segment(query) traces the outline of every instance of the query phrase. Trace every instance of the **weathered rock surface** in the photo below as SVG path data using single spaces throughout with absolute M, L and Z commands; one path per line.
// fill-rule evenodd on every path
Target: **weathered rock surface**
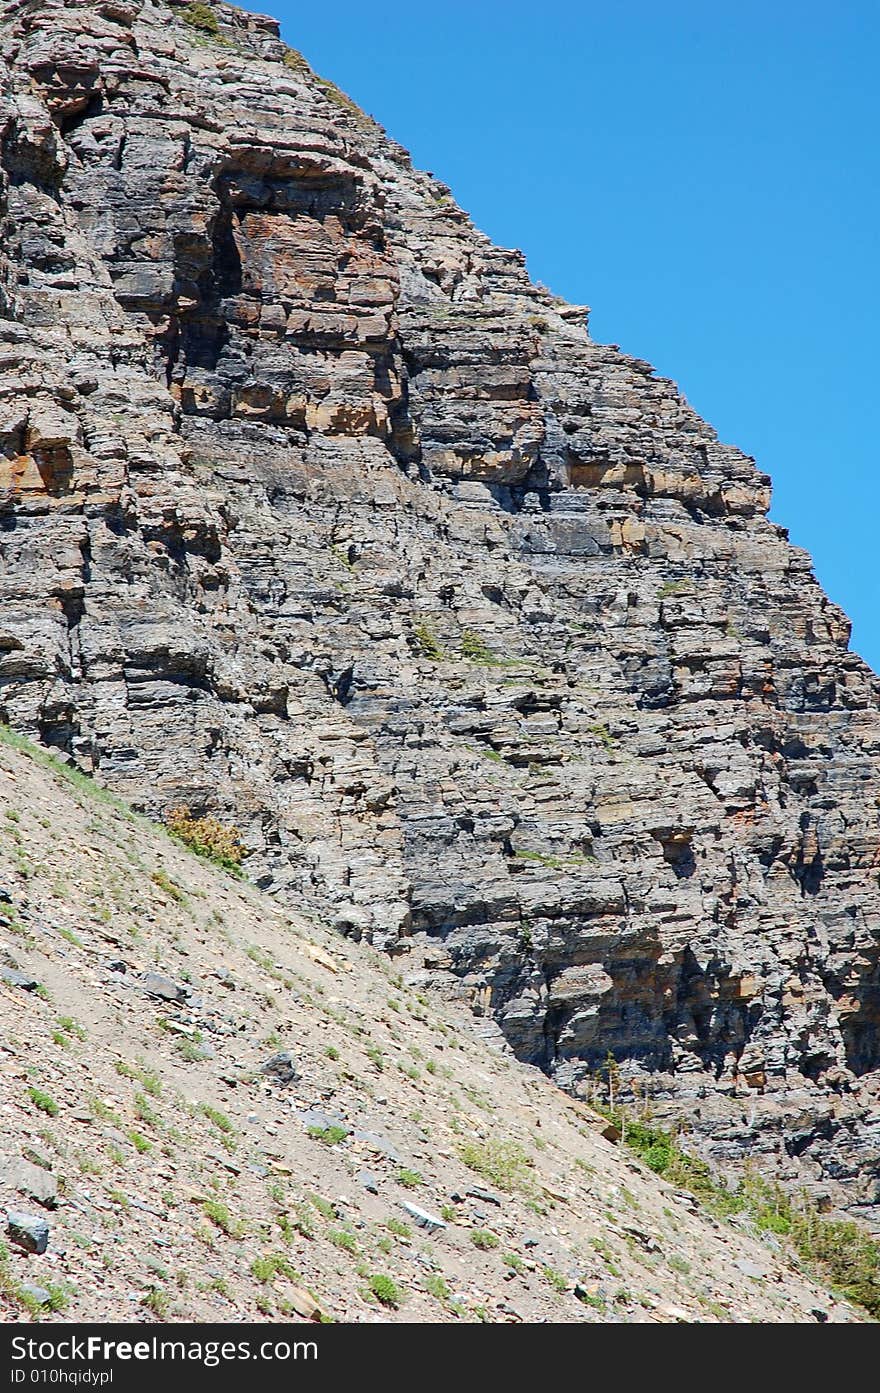
M 849 622 L 819 589 L 808 560 L 767 517 L 770 482 L 646 365 L 589 339 L 586 313 L 529 284 L 520 254 L 492 247 L 436 180 L 413 170 L 405 152 L 279 41 L 273 22 L 216 4 L 217 34 L 194 27 L 179 4 L 5 0 L 0 86 L 0 713 L 156 817 L 178 804 L 227 817 L 242 830 L 254 881 L 284 901 L 311 903 L 344 932 L 402 952 L 415 938 L 432 940 L 424 981 L 457 992 L 498 1023 L 516 1052 L 577 1092 L 611 1052 L 661 1116 L 687 1116 L 704 1151 L 725 1164 L 751 1157 L 869 1216 L 880 1198 L 879 728 L 877 679 L 848 648 Z

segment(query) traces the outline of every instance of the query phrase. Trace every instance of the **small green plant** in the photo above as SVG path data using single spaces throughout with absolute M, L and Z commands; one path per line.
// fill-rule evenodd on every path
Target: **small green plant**
M 309 1204 L 325 1219 L 334 1219 L 336 1216 L 336 1209 L 334 1205 L 317 1194 L 308 1193 L 306 1197 Z
M 39 1089 L 35 1087 L 30 1087 L 28 1091 L 29 1097 L 34 1107 L 49 1116 L 54 1117 L 58 1115 L 59 1111 L 59 1106 L 52 1097 Z
M 396 1177 L 398 1183 L 407 1188 L 415 1188 L 424 1183 L 423 1178 L 419 1172 L 403 1167 L 397 1170 Z
M 396 1236 L 403 1239 L 409 1239 L 411 1236 L 411 1229 L 409 1225 L 393 1217 L 387 1220 L 386 1226 L 389 1231 Z
M 500 1240 L 498 1236 L 489 1230 L 485 1229 L 473 1229 L 470 1234 L 471 1241 L 475 1247 L 483 1251 L 494 1249 L 500 1246 Z
M 193 1038 L 182 1036 L 175 1037 L 174 1046 L 177 1053 L 185 1063 L 192 1063 L 201 1062 L 207 1057 L 201 1042 L 200 1032 L 196 1032 Z
M 320 1141 L 329 1146 L 333 1146 L 345 1140 L 348 1134 L 347 1129 L 337 1125 L 323 1126 L 313 1125 L 308 1128 L 307 1135 L 313 1139 Z
M 151 874 L 151 879 L 156 886 L 171 899 L 178 903 L 185 903 L 186 898 L 183 892 L 177 884 L 162 870 L 157 870 Z
M 374 1273 L 369 1278 L 369 1290 L 380 1303 L 391 1308 L 397 1308 L 401 1303 L 401 1291 L 391 1278 L 384 1274 Z
M 509 1269 L 520 1276 L 526 1269 L 524 1261 L 515 1253 L 507 1252 L 502 1255 L 504 1262 Z
M 451 1294 L 450 1289 L 444 1278 L 438 1274 L 430 1274 L 423 1281 L 423 1286 L 426 1292 L 439 1301 L 444 1302 L 450 1299 Z
M 210 35 L 215 36 L 219 34 L 220 28 L 218 20 L 210 5 L 202 0 L 193 0 L 181 10 L 181 19 L 191 27 Z
M 328 1046 L 325 1050 L 325 1056 L 332 1061 L 335 1061 L 339 1060 L 340 1056 L 339 1050 L 333 1046 Z
M 347 1230 L 343 1229 L 336 1230 L 328 1230 L 326 1234 L 327 1240 L 336 1247 L 352 1254 L 356 1254 L 358 1250 L 358 1245 L 354 1235 Z
M 331 81 L 314 74 L 313 81 L 328 100 L 355 119 L 357 124 L 366 127 L 375 125 L 371 118 L 364 113 L 350 97 Z
M 500 664 L 501 660 L 493 652 L 479 635 L 472 631 L 466 629 L 462 635 L 460 649 L 463 657 L 473 662 L 491 666 Z
M 287 1277 L 292 1280 L 299 1280 L 299 1275 L 284 1254 L 271 1253 L 253 1260 L 250 1270 L 255 1279 L 264 1284 L 273 1280 L 275 1276 L 280 1275 Z
M 282 56 L 282 62 L 292 71 L 303 74 L 307 74 L 311 73 L 311 68 L 301 53 L 289 47 L 285 47 L 285 51 Z
M 148 1154 L 152 1149 L 152 1143 L 138 1131 L 136 1129 L 132 1129 L 127 1132 L 128 1137 L 138 1154 Z
M 227 1207 L 219 1201 L 208 1199 L 203 1202 L 203 1211 L 206 1217 L 218 1228 L 230 1237 L 240 1237 L 243 1231 L 242 1225 L 233 1219 Z
M 438 662 L 444 659 L 445 653 L 437 637 L 431 627 L 425 621 L 414 625 L 413 632 L 417 650 L 421 655 L 432 661 Z
M 485 1142 L 466 1142 L 459 1147 L 459 1156 L 467 1167 L 484 1176 L 501 1188 L 509 1191 L 526 1188 L 530 1182 L 529 1169 L 532 1163 L 523 1148 L 516 1142 L 491 1139 Z
M 217 1129 L 226 1134 L 233 1133 L 235 1130 L 234 1126 L 227 1116 L 209 1104 L 203 1103 L 200 1109 L 202 1115 L 206 1117 Z
M 589 732 L 602 744 L 606 751 L 611 752 L 614 748 L 614 740 L 606 724 L 596 724 L 589 727 Z
M 542 1269 L 542 1274 L 547 1282 L 558 1292 L 565 1292 L 569 1285 L 565 1277 L 552 1267 L 547 1266 Z
M 671 580 L 663 583 L 659 588 L 657 594 L 658 600 L 662 600 L 685 591 L 689 589 L 689 582 L 684 580 L 672 581 Z
M 134 1106 L 135 1114 L 138 1120 L 150 1126 L 157 1127 L 160 1123 L 160 1119 L 151 1106 L 144 1094 L 136 1093 L 134 1101 Z

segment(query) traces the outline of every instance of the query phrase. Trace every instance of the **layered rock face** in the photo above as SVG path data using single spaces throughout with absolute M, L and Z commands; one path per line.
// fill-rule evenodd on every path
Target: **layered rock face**
M 341 930 L 402 952 L 415 934 L 431 940 L 435 985 L 450 984 L 499 1025 L 515 1051 L 577 1093 L 614 1054 L 624 1080 L 663 1117 L 688 1119 L 696 1147 L 723 1164 L 751 1157 L 869 1217 L 880 1200 L 880 888 L 878 680 L 848 648 L 849 623 L 814 581 L 809 558 L 766 518 L 770 483 L 644 364 L 589 339 L 586 311 L 530 284 L 520 254 L 493 247 L 432 177 L 279 39 L 275 22 L 234 9 L 125 0 L 8 0 L 1 4 L 0 367 L 0 717 L 51 745 L 157 818 L 176 805 L 216 812 L 241 828 L 254 880 L 275 895 L 326 913 Z

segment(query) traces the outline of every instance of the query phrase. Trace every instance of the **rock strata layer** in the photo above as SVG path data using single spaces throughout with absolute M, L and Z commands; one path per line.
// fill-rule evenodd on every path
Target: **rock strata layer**
M 434 178 L 280 39 L 274 21 L 231 8 L 133 0 L 4 0 L 0 9 L 0 714 L 157 818 L 178 805 L 220 816 L 240 828 L 253 880 L 276 896 L 327 913 L 341 931 L 402 953 L 416 935 L 431 942 L 432 981 L 496 1020 L 516 1053 L 577 1094 L 614 1054 L 624 1087 L 651 1098 L 655 1116 L 689 1119 L 697 1148 L 723 1165 L 752 1159 L 869 1219 L 880 1197 L 879 732 L 877 679 L 848 648 L 849 622 L 815 582 L 810 561 L 767 516 L 770 482 L 644 363 L 590 340 L 586 312 L 529 283 L 521 254 L 493 247 Z

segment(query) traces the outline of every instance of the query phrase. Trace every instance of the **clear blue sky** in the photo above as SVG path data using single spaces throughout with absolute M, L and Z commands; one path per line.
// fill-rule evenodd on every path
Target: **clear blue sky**
M 878 223 L 880 216 L 880 6 L 876 0 L 642 0 L 539 4 L 513 0 L 378 5 L 331 0 L 322 5 L 264 0 L 282 22 L 283 37 L 352 96 L 412 152 L 415 161 L 450 185 L 457 200 L 496 242 L 524 250 L 532 276 L 570 300 L 591 304 L 593 336 L 648 360 L 673 379 L 723 438 L 755 456 L 774 481 L 773 517 L 812 553 L 822 585 L 854 620 L 853 647 L 880 671 L 878 409 Z

